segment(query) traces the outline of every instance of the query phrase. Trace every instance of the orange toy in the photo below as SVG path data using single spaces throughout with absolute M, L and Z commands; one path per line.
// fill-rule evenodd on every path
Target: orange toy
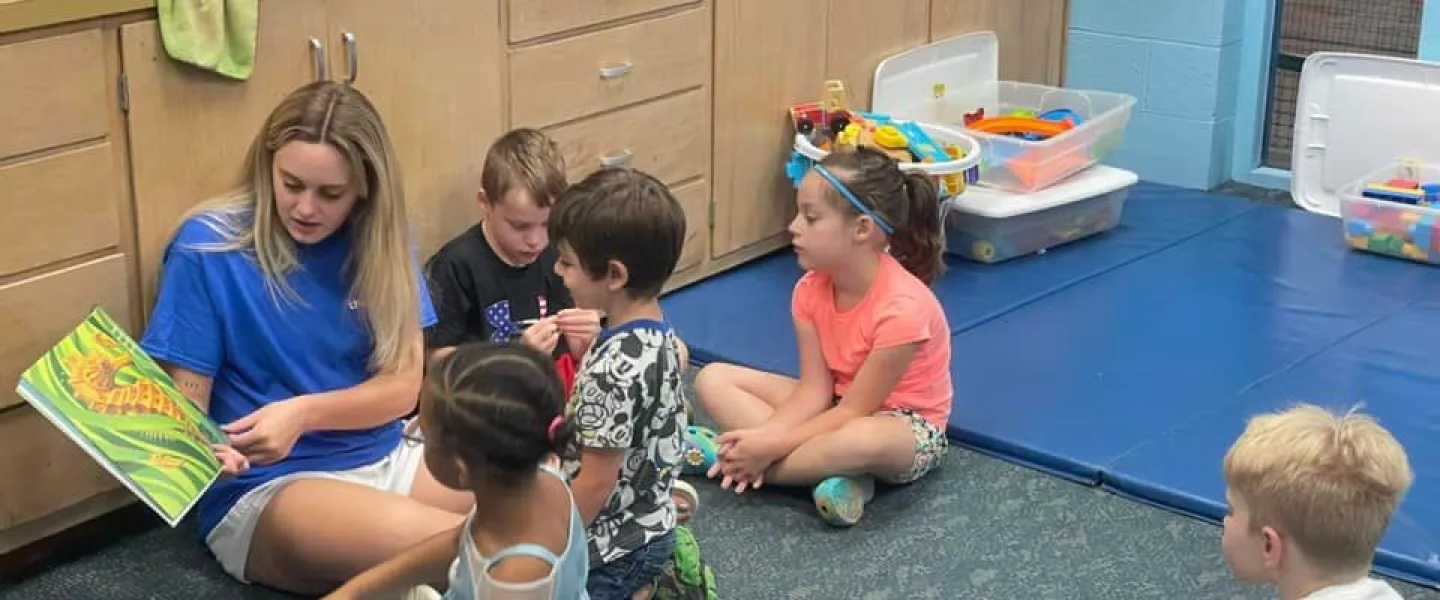
M 998 117 L 975 121 L 969 124 L 969 128 L 980 132 L 1003 135 L 1018 134 L 1033 134 L 1046 137 L 1053 137 L 1061 134 L 1071 129 L 1072 125 L 1067 122 L 1056 122 L 1024 117 Z

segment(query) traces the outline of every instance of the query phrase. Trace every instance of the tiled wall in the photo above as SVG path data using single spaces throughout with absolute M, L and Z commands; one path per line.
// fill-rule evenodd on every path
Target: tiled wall
M 1095 89 L 1127 93 L 1138 98 L 1127 129 L 1125 145 L 1105 162 L 1135 171 L 1145 180 L 1205 190 L 1228 179 L 1234 142 L 1234 101 L 1239 62 L 1243 3 L 1250 0 L 1071 0 L 1065 86 L 1078 89 Z

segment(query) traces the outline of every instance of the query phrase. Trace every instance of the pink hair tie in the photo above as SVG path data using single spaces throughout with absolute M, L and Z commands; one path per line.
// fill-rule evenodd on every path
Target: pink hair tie
M 555 442 L 565 422 L 564 415 L 557 415 L 551 422 L 548 428 L 548 432 L 549 440 L 553 443 Z

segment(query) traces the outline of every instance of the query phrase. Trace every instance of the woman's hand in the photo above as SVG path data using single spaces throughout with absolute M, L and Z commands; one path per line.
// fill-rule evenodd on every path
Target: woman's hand
M 564 335 L 571 354 L 578 358 L 584 355 L 601 331 L 601 321 L 599 311 L 572 308 L 560 311 L 555 318 L 560 331 Z
M 221 466 L 221 478 L 229 478 L 237 476 L 249 469 L 249 462 L 247 458 L 233 447 L 216 443 L 211 449 Z
M 520 338 L 521 343 L 538 350 L 547 355 L 551 355 L 558 344 L 561 332 L 557 315 L 540 319 L 522 332 Z
M 298 439 L 305 431 L 305 421 L 303 396 L 271 403 L 248 415 L 223 426 L 223 430 L 230 435 L 230 445 L 244 455 L 252 465 L 265 465 L 274 463 L 288 457 Z

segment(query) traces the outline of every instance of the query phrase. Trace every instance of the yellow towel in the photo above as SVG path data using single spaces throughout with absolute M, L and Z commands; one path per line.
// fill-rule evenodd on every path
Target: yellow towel
M 247 80 L 253 69 L 256 42 L 259 0 L 157 0 L 157 9 L 162 40 L 166 50 L 171 58 L 239 80 Z

